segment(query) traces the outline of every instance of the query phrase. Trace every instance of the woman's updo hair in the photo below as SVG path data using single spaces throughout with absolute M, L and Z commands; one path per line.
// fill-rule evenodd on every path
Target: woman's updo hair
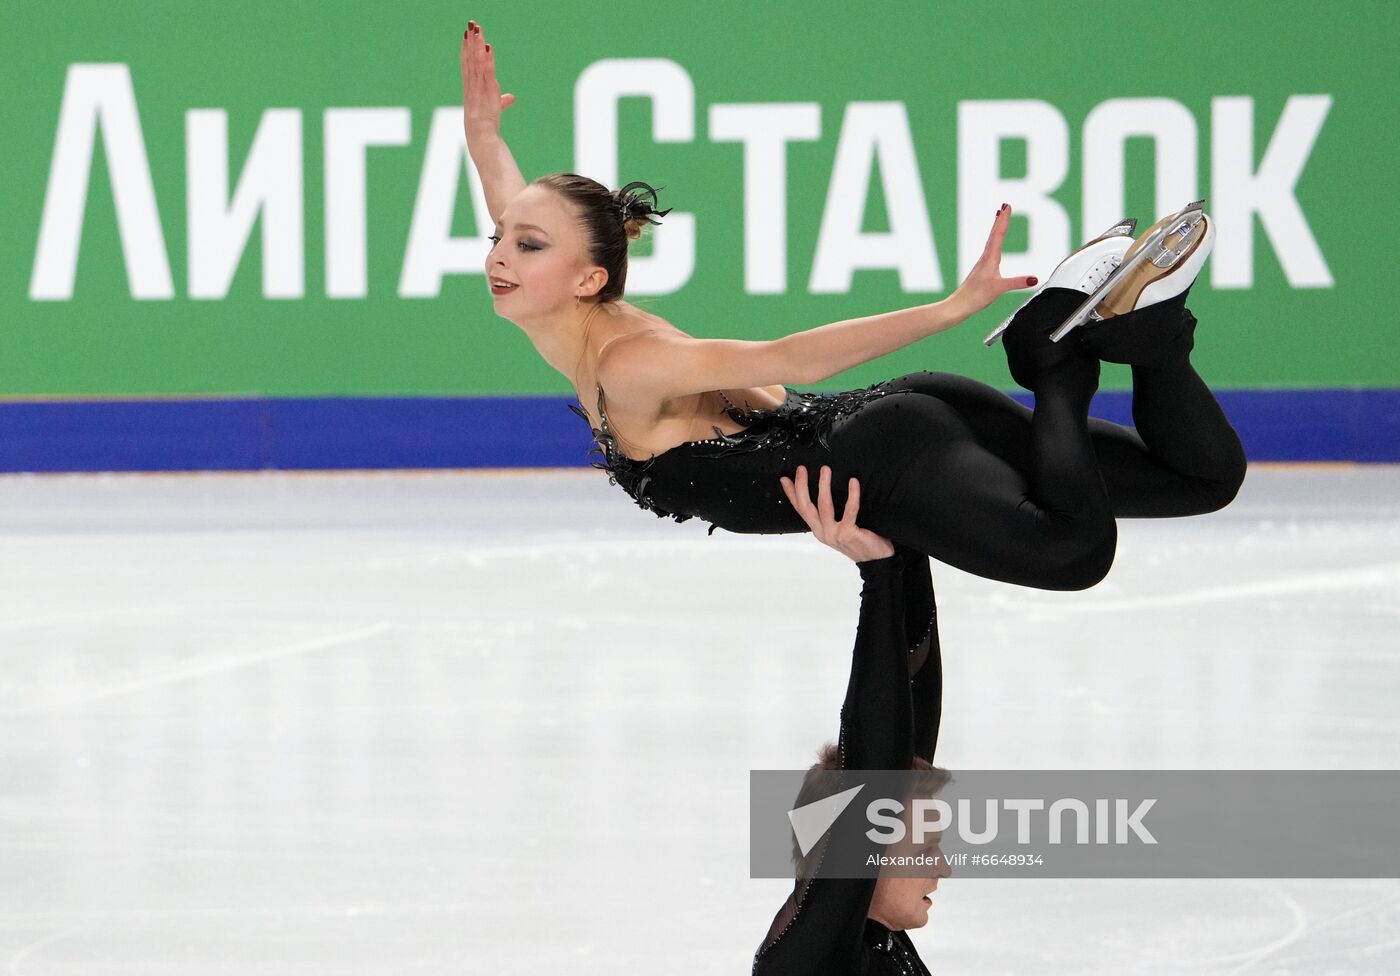
M 639 238 L 646 224 L 658 225 L 660 221 L 654 218 L 668 215 L 671 209 L 657 210 L 657 190 L 644 182 L 632 182 L 616 191 L 610 191 L 600 183 L 587 177 L 572 173 L 558 173 L 541 177 L 533 182 L 557 192 L 573 205 L 579 213 L 590 261 L 608 271 L 608 280 L 596 296 L 600 302 L 616 301 L 622 298 L 626 279 L 629 241 Z

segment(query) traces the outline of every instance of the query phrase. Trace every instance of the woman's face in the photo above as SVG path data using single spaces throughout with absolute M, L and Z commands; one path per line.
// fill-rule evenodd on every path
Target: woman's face
M 915 877 L 897 877 L 883 874 L 877 881 L 867 915 L 893 931 L 919 928 L 927 923 L 929 910 L 932 906 L 931 895 L 937 888 L 939 879 L 950 876 L 951 872 L 940 846 L 940 835 L 929 835 L 924 843 L 916 845 L 907 841 L 890 847 L 886 853 L 905 855 L 923 855 L 930 859 L 937 859 L 924 875 Z
M 606 272 L 588 262 L 582 231 L 573 209 L 560 195 L 545 187 L 530 184 L 505 206 L 493 237 L 494 245 L 486 257 L 485 271 L 497 314 L 515 321 L 559 313 L 576 305 L 576 299 L 595 293 L 606 280 Z

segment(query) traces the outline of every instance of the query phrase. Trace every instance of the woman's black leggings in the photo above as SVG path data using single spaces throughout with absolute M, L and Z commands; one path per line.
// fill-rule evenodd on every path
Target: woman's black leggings
M 1215 399 L 1189 361 L 1190 338 L 1178 353 L 1132 369 L 1134 429 L 1090 418 L 1087 412 L 1097 378 L 1097 359 L 1037 384 L 1034 411 L 984 384 L 953 374 L 915 373 L 889 382 L 890 395 L 867 405 L 832 430 L 830 448 L 844 472 L 861 478 L 861 525 L 952 565 L 982 576 L 1045 589 L 1083 589 L 1101 580 L 1112 563 L 1116 541 L 1115 517 L 1171 517 L 1212 512 L 1231 502 L 1244 478 L 1245 460 L 1240 441 Z M 1182 300 L 1130 313 L 1138 318 L 1188 316 Z M 1063 310 L 1050 300 L 1041 311 L 1050 327 L 1063 320 Z

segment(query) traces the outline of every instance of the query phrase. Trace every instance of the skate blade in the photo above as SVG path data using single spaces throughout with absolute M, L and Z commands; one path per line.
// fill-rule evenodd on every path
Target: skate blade
M 1205 214 L 1198 210 L 1174 221 L 1166 239 L 1157 246 L 1156 251 L 1130 278 L 1121 279 L 1119 287 L 1109 294 L 1096 310 L 1096 318 L 1106 318 L 1121 315 L 1133 310 L 1146 288 L 1167 276 L 1193 253 L 1205 237 L 1207 231 Z
M 990 347 L 996 343 L 1008 329 L 1014 315 L 1005 320 L 1000 324 L 985 337 L 983 341 L 984 345 Z
M 1204 200 L 1194 201 L 1161 223 L 1143 243 L 1136 253 L 1124 261 L 1085 301 L 1063 324 L 1050 334 L 1050 341 L 1059 342 L 1071 331 L 1089 321 L 1097 307 L 1108 294 L 1124 280 L 1124 276 L 1149 259 L 1156 267 L 1166 267 L 1176 262 L 1180 256 L 1176 248 L 1165 247 L 1163 243 L 1171 234 L 1181 233 L 1181 239 L 1177 244 L 1190 239 L 1194 230 L 1204 218 Z

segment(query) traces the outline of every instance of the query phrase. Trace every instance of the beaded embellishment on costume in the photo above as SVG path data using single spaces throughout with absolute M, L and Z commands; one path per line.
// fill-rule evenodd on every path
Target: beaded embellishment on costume
M 602 459 L 592 461 L 591 466 L 607 473 L 610 484 L 620 486 L 642 509 L 653 512 L 660 518 L 670 517 L 679 522 L 687 521 L 691 516 L 667 511 L 655 505 L 647 496 L 646 490 L 651 477 L 646 473 L 654 460 L 638 461 L 628 456 L 621 450 L 617 437 L 608 420 L 603 403 L 603 393 L 600 385 L 598 389 L 598 426 L 594 426 L 580 404 L 567 404 L 570 410 L 589 425 L 595 444 L 588 456 L 599 455 Z
M 882 949 L 876 949 L 889 957 L 893 965 L 898 967 L 896 971 L 900 976 L 926 976 L 928 970 L 916 956 L 912 954 L 902 941 L 896 939 L 891 935 Z
M 775 408 L 748 409 L 735 406 L 726 398 L 726 416 L 746 429 L 730 434 L 713 427 L 716 437 L 686 442 L 670 450 L 685 450 L 694 458 L 717 459 L 736 454 L 775 449 L 791 445 L 809 446 L 815 443 L 828 448 L 828 435 L 836 422 L 854 413 L 862 406 L 885 395 L 889 391 L 882 383 L 868 388 L 830 393 L 810 393 L 788 390 L 784 403 Z M 663 510 L 649 497 L 648 490 L 652 477 L 649 470 L 656 458 L 640 461 L 628 457 L 622 450 L 607 418 L 602 389 L 598 387 L 598 426 L 594 427 L 581 405 L 569 404 L 570 410 L 589 424 L 596 446 L 589 454 L 601 456 L 591 465 L 608 473 L 610 483 L 620 486 L 645 510 L 683 522 L 693 516 Z
M 830 393 L 809 393 L 789 390 L 786 400 L 778 408 L 750 410 L 731 406 L 725 413 L 734 421 L 745 425 L 746 429 L 729 436 L 715 428 L 716 438 L 690 443 L 715 448 L 695 452 L 698 457 L 722 457 L 733 453 L 766 450 L 795 444 L 807 447 L 816 442 L 829 449 L 827 438 L 835 423 L 853 413 L 866 403 L 885 395 L 888 391 L 882 383 L 868 388 Z

